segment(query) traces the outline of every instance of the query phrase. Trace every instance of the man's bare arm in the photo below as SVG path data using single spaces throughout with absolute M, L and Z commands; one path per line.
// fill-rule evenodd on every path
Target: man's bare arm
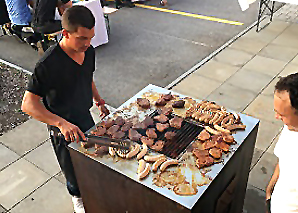
M 270 199 L 271 197 L 271 195 L 274 189 L 274 187 L 279 177 L 279 172 L 280 172 L 279 168 L 279 164 L 278 162 L 275 168 L 275 170 L 268 185 L 266 189 L 266 200 Z
M 58 127 L 63 135 L 64 135 L 65 139 L 69 141 L 78 141 L 79 139 L 79 135 L 85 139 L 85 137 L 83 133 L 77 126 L 70 123 L 64 119 L 59 116 L 56 115 L 47 110 L 41 101 L 41 97 L 32 93 L 28 91 L 26 91 L 23 98 L 22 107 L 22 111 L 26 113 L 36 119 L 47 124 Z
M 95 84 L 93 80 L 92 82 L 92 90 L 93 98 L 95 102 L 101 103 L 102 98 L 101 97 L 99 94 Z M 104 101 L 103 104 L 98 105 L 100 112 L 101 110 L 101 115 L 105 116 L 109 114 L 110 113 L 108 109 L 104 106 Z

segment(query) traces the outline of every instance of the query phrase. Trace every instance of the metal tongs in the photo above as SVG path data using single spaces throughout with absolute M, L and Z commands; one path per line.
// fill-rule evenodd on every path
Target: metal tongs
M 90 143 L 97 144 L 101 146 L 105 146 L 117 148 L 117 149 L 128 150 L 130 149 L 132 143 L 130 140 L 118 139 L 113 139 L 108 137 L 91 135 L 89 134 L 85 134 L 86 140 L 84 141 L 81 137 L 80 141 Z

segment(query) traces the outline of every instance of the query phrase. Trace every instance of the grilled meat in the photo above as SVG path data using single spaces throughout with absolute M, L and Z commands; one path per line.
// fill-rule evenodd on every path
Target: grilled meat
M 173 139 L 176 135 L 176 133 L 171 131 L 167 132 L 166 132 L 164 136 L 168 141 L 174 140 Z
M 176 116 L 169 121 L 171 127 L 173 127 L 177 129 L 180 129 L 183 121 L 183 119 Z
M 165 107 L 161 109 L 158 109 L 158 112 L 161 114 L 167 115 L 171 114 L 172 110 L 173 111 L 172 107 Z
M 159 98 L 155 103 L 156 106 L 165 106 L 167 102 L 164 98 Z
M 145 136 L 142 136 L 141 138 L 141 142 L 145 144 L 150 147 L 154 144 L 154 140 L 149 138 Z
M 228 152 L 230 147 L 231 146 L 223 142 L 217 142 L 216 145 L 216 147 L 220 149 L 225 152 Z
M 142 136 L 142 135 L 138 133 L 139 132 L 133 129 L 130 129 L 129 131 L 128 138 L 129 136 L 130 140 L 135 141 L 139 141 Z
M 118 131 L 120 127 L 119 125 L 114 125 L 112 126 L 107 130 L 107 134 L 111 136 L 112 135 Z
M 177 100 L 179 101 L 175 101 L 172 105 L 173 108 L 184 108 L 185 102 L 184 100 Z
M 222 154 L 222 153 L 221 149 L 217 148 L 212 148 L 209 150 L 209 154 L 214 158 L 217 159 L 221 158 Z
M 148 127 L 142 122 L 137 122 L 139 123 L 135 123 L 132 127 L 134 129 L 145 129 Z
M 234 137 L 231 135 L 224 135 L 223 137 L 223 141 L 229 144 L 233 143 L 234 141 Z
M 125 133 L 122 131 L 118 131 L 116 132 L 110 136 L 114 139 L 121 139 L 125 137 Z
M 202 148 L 205 150 L 212 148 L 216 146 L 216 142 L 212 140 L 209 140 L 207 141 L 202 144 Z
M 104 146 L 97 146 L 95 149 L 94 156 L 98 157 L 96 156 L 102 156 L 106 154 L 108 154 L 108 147 Z
M 121 131 L 126 132 L 130 129 L 131 129 L 132 125 L 133 126 L 132 122 L 125 122 L 123 126 L 121 127 Z
M 211 136 L 205 129 L 200 132 L 200 133 L 197 137 L 198 139 L 202 141 L 206 141 L 206 140 L 210 139 Z
M 125 120 L 120 116 L 118 116 L 115 120 L 115 124 L 121 126 L 125 123 Z
M 194 155 L 198 158 L 200 158 L 202 156 L 209 156 L 209 154 L 208 150 L 204 150 L 194 149 L 192 151 L 193 155 Z
M 162 98 L 166 101 L 169 101 L 173 99 L 174 98 L 172 94 L 170 93 L 168 94 L 164 94 L 160 97 Z
M 165 123 L 167 124 L 157 123 L 156 124 L 156 129 L 160 132 L 162 132 L 168 128 L 169 128 L 169 124 Z
M 145 109 L 149 109 L 150 107 L 150 101 L 148 99 L 144 98 L 137 98 L 137 103 L 141 108 Z
M 99 126 L 98 126 L 94 132 L 94 135 L 99 136 L 103 136 L 106 132 L 107 131 L 105 127 Z
M 146 128 L 150 126 L 153 126 L 154 124 L 154 123 L 153 119 L 148 116 L 149 117 L 147 117 L 141 122 L 145 125 L 143 126 L 146 126 Z
M 212 157 L 208 156 L 201 156 L 197 159 L 196 164 L 199 169 L 205 167 L 210 166 L 214 164 L 214 159 Z
M 100 126 L 101 124 L 101 126 L 106 128 L 107 129 L 111 127 L 111 126 L 115 124 L 115 121 L 111 119 L 109 119 L 109 120 L 101 122 Z
M 156 151 L 161 151 L 163 149 L 164 145 L 164 141 L 158 140 L 159 141 L 155 142 L 155 144 L 150 147 L 152 149 Z
M 157 137 L 157 135 L 154 128 L 150 128 L 146 130 L 146 134 L 149 138 L 154 139 L 158 138 Z
M 166 123 L 169 119 L 166 115 L 162 114 L 161 114 L 157 116 L 152 117 L 154 118 L 153 119 L 161 123 Z
M 85 148 L 86 149 L 90 148 L 95 146 L 95 143 L 92 143 L 88 142 L 90 143 L 86 142 L 81 142 L 81 147 Z

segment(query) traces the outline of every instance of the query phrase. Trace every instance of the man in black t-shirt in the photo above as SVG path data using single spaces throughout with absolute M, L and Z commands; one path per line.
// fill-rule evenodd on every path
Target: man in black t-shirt
M 59 43 L 49 48 L 37 63 L 33 74 L 30 80 L 27 91 L 25 92 L 22 105 L 22 110 L 36 119 L 48 124 L 52 143 L 60 166 L 67 180 L 67 188 L 69 192 L 73 197 L 74 208 L 77 213 L 85 213 L 84 209 L 69 152 L 66 146 L 73 141 L 79 141 L 79 137 L 86 138 L 83 133 L 94 125 L 94 123 L 89 110 L 92 105 L 92 99 L 95 101 L 102 114 L 109 115 L 109 111 L 104 106 L 105 102 L 99 95 L 93 80 L 93 73 L 95 69 L 95 52 L 93 47 L 89 45 L 94 34 L 95 19 L 90 10 L 83 6 L 75 6 L 66 10 L 62 17 L 63 37 Z M 58 136 L 62 134 L 64 137 Z
M 36 0 L 36 2 L 33 16 L 32 25 L 37 32 L 47 34 L 47 33 L 51 33 L 59 31 L 62 29 L 61 22 L 60 20 L 55 20 L 55 16 L 56 6 L 61 16 L 65 10 L 66 9 L 72 7 L 72 1 L 70 0 Z

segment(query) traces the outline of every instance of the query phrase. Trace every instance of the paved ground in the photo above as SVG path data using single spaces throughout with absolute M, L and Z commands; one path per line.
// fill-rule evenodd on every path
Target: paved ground
M 214 17 L 231 21 L 237 21 L 244 24 L 239 26 L 210 21 L 147 9 L 139 8 L 124 8 L 110 15 L 111 31 L 110 42 L 106 45 L 96 48 L 97 68 L 95 77 L 95 81 L 99 88 L 102 95 L 112 107 L 117 107 L 138 91 L 150 83 L 165 87 L 184 72 L 188 70 L 226 42 L 243 30 L 256 20 L 257 6 L 256 2 L 245 12 L 241 11 L 237 1 L 233 0 L 202 0 L 198 1 L 194 0 L 170 0 L 168 9 Z M 0 39 L 0 58 L 19 65 L 27 70 L 32 71 L 38 58 L 37 53 L 32 50 L 29 46 L 20 43 L 11 38 L 4 37 Z M 159 0 L 151 0 L 148 5 L 160 7 L 158 4 Z
M 243 213 L 259 213 L 264 212 L 264 191 L 273 171 L 277 159 L 272 152 L 282 127 L 282 123 L 274 119 L 273 104 L 273 92 L 274 86 L 279 76 L 284 76 L 298 71 L 298 40 L 297 36 L 298 30 L 297 18 L 292 17 L 289 23 L 282 14 L 289 14 L 288 9 L 280 11 L 281 15 L 276 17 L 270 25 L 259 33 L 252 30 L 240 38 L 195 72 L 183 80 L 172 90 L 201 99 L 206 98 L 217 102 L 231 109 L 259 118 L 261 121 L 251 169 Z M 30 120 L 0 137 L 0 212 L 22 213 L 49 212 L 67 213 L 72 212 L 71 200 L 64 187 L 65 181 L 60 171 L 48 138 L 45 125 L 34 120 Z M 297 11 L 298 6 L 291 6 L 292 11 Z M 93 115 L 98 119 L 94 108 Z

